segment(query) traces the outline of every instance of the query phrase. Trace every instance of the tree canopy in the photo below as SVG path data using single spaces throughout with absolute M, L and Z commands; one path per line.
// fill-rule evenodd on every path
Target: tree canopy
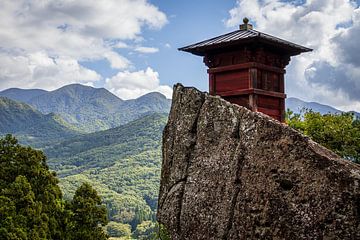
M 62 198 L 62 194 L 58 184 L 58 180 L 54 173 L 50 172 L 46 162 L 46 156 L 40 151 L 19 145 L 14 137 L 7 135 L 4 139 L 0 139 L 0 239 L 22 239 L 26 240 L 49 239 L 106 239 L 107 237 L 102 231 L 101 226 L 106 224 L 106 210 L 101 204 L 101 200 L 96 191 L 92 189 L 90 185 L 84 184 L 77 190 L 73 200 L 70 202 L 65 202 Z M 79 238 L 79 232 L 98 237 L 95 238 Z
M 73 235 L 71 239 L 78 240 L 98 240 L 107 239 L 106 235 L 101 227 L 106 225 L 108 221 L 107 219 L 106 210 L 105 206 L 101 206 L 101 199 L 98 195 L 96 191 L 87 183 L 83 183 L 76 191 L 72 201 L 70 205 L 73 214 L 72 216 L 73 224 L 72 229 Z
M 309 110 L 305 110 L 303 117 L 299 114 L 295 114 L 289 110 L 287 112 L 287 124 L 297 130 L 308 136 L 315 141 L 338 154 L 344 158 L 360 163 L 360 120 L 355 118 L 352 113 L 330 114 L 321 115 L 320 113 Z

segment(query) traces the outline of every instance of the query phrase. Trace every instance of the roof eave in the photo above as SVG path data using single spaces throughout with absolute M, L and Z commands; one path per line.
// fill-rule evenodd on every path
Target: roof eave
M 236 41 L 218 44 L 216 44 L 205 46 L 192 48 L 191 46 L 195 45 L 197 44 L 193 44 L 185 47 L 179 48 L 178 49 L 179 51 L 183 51 L 191 53 L 195 55 L 201 56 L 205 56 L 207 52 L 209 52 L 222 48 L 226 48 L 230 47 L 235 46 L 238 44 L 242 44 L 247 43 L 255 39 L 260 42 L 265 43 L 271 45 L 280 49 L 286 50 L 291 56 L 295 56 L 305 52 L 310 52 L 314 50 L 303 46 L 291 43 L 291 45 L 286 44 L 282 44 L 278 42 L 270 41 L 269 40 L 257 37 L 249 37 L 249 38 Z

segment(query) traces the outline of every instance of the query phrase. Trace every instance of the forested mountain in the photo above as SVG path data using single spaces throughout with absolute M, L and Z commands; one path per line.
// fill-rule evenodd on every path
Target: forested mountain
M 77 84 L 72 84 L 36 97 L 29 100 L 29 104 L 31 105 L 43 113 L 59 113 L 64 119 L 67 122 L 86 132 L 110 128 L 122 122 L 121 117 L 118 113 L 119 107 L 123 101 L 103 88 L 98 89 Z
M 89 182 L 99 192 L 107 206 L 111 223 L 119 225 L 128 232 L 134 231 L 141 222 L 148 220 L 154 221 L 156 212 L 161 162 L 161 146 L 162 132 L 167 120 L 167 114 L 151 114 L 119 127 L 69 139 L 46 149 L 45 153 L 49 158 L 48 162 L 51 168 L 61 177 L 60 183 L 66 198 L 71 198 L 78 186 L 83 182 Z
M 23 89 L 15 88 L 11 88 L 0 92 L 0 96 L 5 97 L 6 97 L 13 100 L 22 102 L 27 103 L 29 103 L 30 99 L 41 95 L 47 93 L 47 91 L 46 90 L 38 89 Z
M 143 117 L 116 128 L 83 135 L 69 139 L 44 149 L 46 155 L 50 158 L 49 165 L 58 172 L 59 176 L 72 174 L 92 167 L 106 167 L 113 164 L 116 160 L 125 156 L 134 155 L 147 150 L 152 150 L 160 146 L 160 141 L 163 129 L 168 115 L 156 113 L 149 115 Z M 70 171 L 70 166 L 74 168 Z
M 167 114 L 156 113 L 142 116 L 135 120 L 119 127 L 88 134 L 81 134 L 65 126 L 60 117 L 54 114 L 43 114 L 28 105 L 5 98 L 0 98 L 0 134 L 13 133 L 23 143 L 43 149 L 48 157 L 48 162 L 52 170 L 56 170 L 57 174 L 60 178 L 60 183 L 66 199 L 71 199 L 77 188 L 84 182 L 89 183 L 97 189 L 109 209 L 110 231 L 118 228 L 123 229 L 126 233 L 116 233 L 115 235 L 129 234 L 137 229 L 138 225 L 142 223 L 152 226 L 156 215 L 157 198 L 160 175 L 161 155 L 161 142 L 162 132 L 167 119 Z M 163 95 L 152 93 L 131 102 L 133 107 L 141 107 L 142 101 L 150 101 L 146 98 L 155 99 L 153 104 L 161 104 Z
M 37 147 L 43 147 L 49 144 L 54 144 L 54 143 L 80 134 L 63 121 L 61 117 L 52 113 L 45 115 L 24 103 L 14 101 L 4 97 L 0 97 L 0 135 L 13 134 L 23 143 Z
M 144 95 L 136 99 L 124 101 L 126 102 L 121 107 L 124 112 L 131 112 L 135 111 L 133 109 L 137 110 L 138 114 L 141 114 L 149 112 L 153 112 L 168 113 L 170 109 L 171 100 L 167 99 L 166 98 L 163 94 L 157 92 L 153 92 Z
M 171 101 L 159 93 L 152 93 L 142 96 L 137 99 L 124 101 L 103 88 L 95 88 L 78 84 L 71 84 L 50 92 L 45 91 L 40 94 L 33 94 L 32 98 L 30 93 L 39 93 L 38 90 L 31 90 L 11 89 L 0 92 L 0 95 L 6 95 L 10 98 L 16 100 L 21 100 L 29 104 L 44 114 L 53 113 L 61 115 L 64 120 L 78 129 L 84 132 L 93 132 L 107 129 L 119 126 L 147 114 L 156 112 L 161 113 L 165 113 L 169 112 Z

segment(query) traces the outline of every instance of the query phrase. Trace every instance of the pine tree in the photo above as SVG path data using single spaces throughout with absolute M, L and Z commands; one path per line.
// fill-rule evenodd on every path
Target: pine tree
M 107 218 L 106 209 L 101 203 L 101 199 L 98 195 L 96 191 L 87 183 L 83 183 L 76 191 L 70 206 L 73 214 L 72 219 L 73 224 L 72 229 L 72 233 L 69 239 L 84 240 L 97 240 L 108 239 L 108 237 L 103 230 L 101 226 L 105 226 L 108 222 Z
M 107 224 L 106 209 L 101 204 L 101 200 L 96 191 L 88 184 L 84 184 L 78 188 L 72 202 L 66 202 L 62 199 L 62 195 L 55 174 L 49 171 L 46 161 L 45 155 L 40 151 L 35 150 L 29 147 L 24 147 L 17 144 L 17 140 L 8 134 L 4 139 L 0 139 L 0 239 L 38 240 L 53 239 L 74 239 L 78 240 L 85 239 L 89 240 L 94 239 L 107 239 L 106 235 L 101 227 Z
M 58 181 L 54 174 L 50 172 L 46 163 L 46 156 L 40 151 L 35 150 L 29 147 L 20 146 L 15 138 L 8 134 L 4 139 L 0 139 L 0 200 L 1 204 L 0 213 L 0 239 L 60 239 L 63 231 L 58 221 L 58 217 L 62 212 L 62 197 L 60 189 L 57 185 Z

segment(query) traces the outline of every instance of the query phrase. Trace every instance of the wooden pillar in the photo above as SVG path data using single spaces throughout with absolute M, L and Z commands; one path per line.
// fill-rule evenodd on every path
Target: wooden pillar
M 253 112 L 257 112 L 258 110 L 257 104 L 257 100 L 258 98 L 256 94 L 250 94 L 249 97 L 249 104 L 250 110 L 255 111 Z
M 286 109 L 285 108 L 285 100 L 284 98 L 280 100 L 280 122 L 285 122 L 285 113 Z M 285 89 L 284 74 L 286 73 L 281 73 L 279 77 L 279 83 L 280 87 L 279 85 L 279 90 L 281 93 L 285 93 Z
M 216 95 L 216 87 L 215 74 L 211 73 L 209 73 L 209 91 L 210 95 Z
M 285 99 L 281 99 L 280 102 L 280 122 L 285 122 Z
M 280 73 L 279 76 L 280 81 L 279 82 L 280 87 L 279 85 L 279 91 L 282 93 L 286 92 L 285 91 L 284 80 L 284 73 Z
M 257 81 L 258 83 L 257 74 L 257 69 L 255 68 L 249 68 L 249 88 L 257 88 Z

